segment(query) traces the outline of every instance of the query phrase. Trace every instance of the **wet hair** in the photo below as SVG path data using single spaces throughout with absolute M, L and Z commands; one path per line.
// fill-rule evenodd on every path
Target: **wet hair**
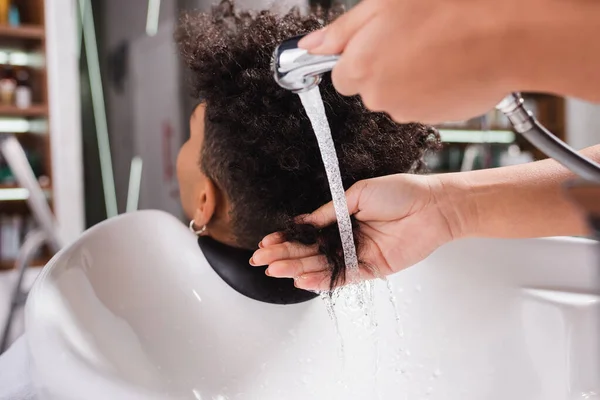
M 237 10 L 232 0 L 226 0 L 213 7 L 210 13 L 184 14 L 175 36 L 181 55 L 189 69 L 193 97 L 205 103 L 205 132 L 200 168 L 226 195 L 231 205 L 231 228 L 240 248 L 254 249 L 266 234 L 282 231 L 288 240 L 317 245 L 327 258 L 332 271 L 331 286 L 345 280 L 345 266 L 337 224 L 321 229 L 295 223 L 294 217 L 312 211 L 331 200 L 328 182 L 315 136 L 308 118 L 297 95 L 278 86 L 274 80 L 270 68 L 271 56 L 277 44 L 289 37 L 317 30 L 343 12 L 339 5 L 326 12 L 318 9 L 304 16 L 297 8 L 281 15 L 273 11 L 252 12 Z M 346 189 L 359 180 L 396 173 L 417 172 L 423 168 L 423 153 L 439 146 L 439 135 L 434 128 L 416 123 L 396 124 L 386 114 L 370 112 L 363 105 L 359 97 L 343 97 L 335 91 L 329 75 L 325 75 L 320 89 L 338 155 L 343 184 Z M 355 241 L 360 254 L 360 225 L 353 219 Z

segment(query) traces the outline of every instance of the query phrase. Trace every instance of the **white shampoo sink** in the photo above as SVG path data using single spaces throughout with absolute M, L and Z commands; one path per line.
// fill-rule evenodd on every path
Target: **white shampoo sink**
M 518 240 L 464 240 L 445 246 L 422 263 L 390 278 L 394 303 L 385 282 L 376 282 L 374 296 L 377 329 L 372 330 L 361 313 L 343 298 L 336 303 L 340 336 L 321 299 L 293 305 L 276 305 L 250 300 L 229 287 L 209 266 L 194 237 L 177 219 L 159 211 L 143 211 L 114 218 L 89 230 L 79 240 L 59 253 L 43 270 L 30 295 L 26 308 L 26 333 L 36 386 L 43 400 L 142 400 L 160 399 L 235 400 L 346 400 L 393 399 L 506 400 L 510 399 L 551 400 L 593 398 L 600 392 L 599 301 L 593 241 L 570 239 Z

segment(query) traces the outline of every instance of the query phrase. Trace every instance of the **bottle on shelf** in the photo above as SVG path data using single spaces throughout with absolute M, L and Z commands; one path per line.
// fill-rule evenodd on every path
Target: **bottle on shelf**
M 12 3 L 9 8 L 8 17 L 8 23 L 12 26 L 18 26 L 21 24 L 21 20 L 20 13 L 18 6 L 16 4 Z
M 0 24 L 6 25 L 9 21 L 9 12 L 11 4 L 11 0 L 0 0 Z
M 4 67 L 2 72 L 2 76 L 0 80 L 0 100 L 3 105 L 12 105 L 14 102 L 15 93 L 17 85 L 17 81 L 14 75 L 14 71 L 12 66 L 8 65 Z
M 45 175 L 40 175 L 38 178 L 38 185 L 39 183 L 40 187 L 45 188 L 49 187 L 51 182 L 49 177 Z
M 15 90 L 15 104 L 17 108 L 24 109 L 31 107 L 32 103 L 32 91 L 30 83 L 30 76 L 28 70 L 23 68 L 17 71 L 16 78 L 17 86 Z
M 14 184 L 15 182 L 15 178 L 10 168 L 3 157 L 0 154 L 0 183 L 1 185 L 5 185 Z
M 4 261 L 12 261 L 17 257 L 21 243 L 20 236 L 21 238 L 23 221 L 21 217 L 17 215 L 2 215 L 0 218 L 0 258 Z
M 38 148 L 25 148 L 26 156 L 33 171 L 36 178 L 38 178 L 43 175 L 44 175 L 43 170 L 43 159 Z

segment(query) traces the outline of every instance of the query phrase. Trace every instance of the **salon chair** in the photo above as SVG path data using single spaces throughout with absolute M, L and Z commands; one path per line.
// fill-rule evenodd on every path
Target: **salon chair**
M 600 394 L 600 365 L 594 352 L 598 351 L 599 294 L 595 285 L 596 266 L 592 241 L 572 238 L 524 240 L 464 240 L 444 246 L 423 262 L 374 285 L 375 315 L 364 316 L 352 301 L 341 296 L 337 299 L 335 324 L 320 298 L 287 305 L 271 304 L 249 298 L 230 287 L 208 263 L 194 235 L 174 217 L 158 211 L 143 211 L 115 217 L 96 226 L 59 252 L 43 270 L 30 293 L 25 310 L 27 342 L 33 379 L 41 400 L 230 399 L 259 400 L 444 398 L 452 400 L 493 399 L 565 400 Z M 365 321 L 367 317 L 378 320 L 377 328 Z

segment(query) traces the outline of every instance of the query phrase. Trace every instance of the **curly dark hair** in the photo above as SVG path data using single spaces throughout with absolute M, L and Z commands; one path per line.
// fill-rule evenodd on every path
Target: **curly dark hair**
M 284 39 L 320 28 L 344 11 L 339 6 L 326 12 L 318 9 L 304 16 L 296 8 L 282 15 L 271 11 L 254 12 L 237 10 L 232 0 L 224 0 L 209 13 L 184 14 L 175 37 L 182 57 L 189 68 L 194 97 L 205 103 L 205 132 L 201 168 L 228 197 L 232 205 L 231 212 L 232 229 L 239 247 L 253 250 L 266 234 L 282 230 L 289 240 L 318 245 L 332 267 L 331 287 L 346 278 L 340 236 L 335 225 L 322 229 L 294 223 L 294 216 L 310 212 L 331 200 L 328 182 L 312 127 L 297 95 L 276 85 L 270 70 L 270 60 L 275 47 Z M 425 151 L 439 147 L 439 135 L 434 128 L 415 123 L 397 125 L 386 114 L 370 112 L 363 105 L 359 97 L 343 97 L 335 91 L 329 76 L 325 76 L 320 88 L 338 155 L 343 182 L 346 189 L 359 180 L 390 174 L 420 171 L 424 165 L 422 159 Z M 358 224 L 354 220 L 356 247 L 361 243 Z

